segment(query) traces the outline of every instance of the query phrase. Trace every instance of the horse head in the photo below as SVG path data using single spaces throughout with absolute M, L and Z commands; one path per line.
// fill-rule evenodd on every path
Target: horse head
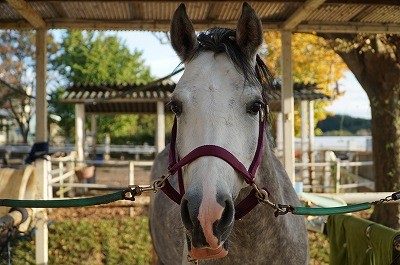
M 177 129 L 176 140 L 176 152 L 178 157 L 182 158 L 198 147 L 208 145 L 218 146 L 228 151 L 248 169 L 253 160 L 257 147 L 259 135 L 260 116 L 265 105 L 265 96 L 256 69 L 258 51 L 263 41 L 261 22 L 252 7 L 245 2 L 236 30 L 214 28 L 197 35 L 182 3 L 175 12 L 171 26 L 171 44 L 185 66 L 185 72 L 177 84 L 170 103 L 172 110 L 176 116 Z M 234 224 L 235 208 L 234 203 L 239 193 L 247 184 L 241 174 L 222 159 L 211 155 L 200 157 L 185 166 L 183 170 L 185 193 L 181 201 L 181 218 L 186 230 L 189 255 L 195 259 L 221 258 L 228 254 L 228 239 Z

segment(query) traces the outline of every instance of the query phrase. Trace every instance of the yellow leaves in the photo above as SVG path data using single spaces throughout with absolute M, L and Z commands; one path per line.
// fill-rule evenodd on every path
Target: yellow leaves
M 337 91 L 337 82 L 343 75 L 343 71 L 348 69 L 346 65 L 335 51 L 330 48 L 329 43 L 322 38 L 312 34 L 296 34 L 292 35 L 292 59 L 293 83 L 316 84 L 320 91 L 332 97 L 336 97 L 340 94 Z M 265 43 L 265 52 L 263 58 L 267 65 L 277 77 L 281 75 L 281 41 L 279 32 L 269 32 L 264 35 Z M 314 106 L 315 112 L 315 123 L 319 120 L 325 119 L 327 114 L 324 108 L 331 102 L 316 102 Z M 298 106 L 295 113 L 295 127 L 296 135 L 299 136 L 300 126 L 300 114 L 299 116 L 300 107 Z
M 293 74 L 293 81 L 297 83 L 316 83 L 323 92 L 331 96 L 336 83 L 343 75 L 343 71 L 347 69 L 347 67 L 338 55 L 330 48 L 328 43 L 324 39 L 311 34 L 294 34 L 292 38 L 292 52 Z M 281 65 L 280 61 L 281 53 L 281 49 L 280 32 L 269 32 L 264 35 L 266 52 L 265 51 L 264 59 L 266 63 L 278 77 L 281 73 Z

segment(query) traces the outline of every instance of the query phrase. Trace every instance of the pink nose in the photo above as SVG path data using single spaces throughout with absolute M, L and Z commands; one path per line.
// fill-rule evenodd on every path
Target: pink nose
M 234 220 L 234 209 L 233 202 L 230 196 L 217 193 L 215 197 L 205 196 L 203 197 L 204 194 L 194 193 L 187 192 L 184 196 L 181 203 L 181 215 L 183 223 L 189 234 L 192 246 L 195 248 L 202 248 L 217 249 L 221 248 L 221 245 L 228 237 L 232 228 Z

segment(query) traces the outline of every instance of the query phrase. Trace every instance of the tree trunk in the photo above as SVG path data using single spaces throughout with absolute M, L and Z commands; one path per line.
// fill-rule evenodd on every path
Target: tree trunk
M 25 145 L 28 141 L 29 125 L 25 125 L 22 121 L 18 120 L 17 119 L 18 126 L 19 124 L 19 128 L 22 138 L 22 143 L 25 143 Z
M 372 118 L 371 123 L 371 128 L 373 140 L 373 154 L 376 192 L 388 192 L 400 190 L 400 66 L 398 58 L 382 43 L 379 37 L 370 40 L 372 49 L 362 51 L 359 49 L 352 49 L 348 52 L 342 51 L 338 51 L 338 53 L 346 63 L 368 95 L 370 101 Z M 371 218 L 374 221 L 396 229 L 400 228 L 400 204 L 387 204 L 385 205 L 376 206 Z M 327 34 L 322 37 L 332 40 L 339 38 L 350 40 L 355 36 L 339 34 Z
M 372 120 L 371 119 L 373 142 L 373 151 L 375 174 L 375 183 L 376 191 L 395 191 L 400 190 L 400 171 L 399 167 L 400 163 L 400 156 L 399 152 L 400 148 L 400 116 L 399 95 L 398 91 L 391 90 L 390 93 L 383 93 L 370 100 L 371 104 Z M 396 229 L 400 229 L 400 206 L 397 202 L 396 204 L 391 204 L 376 206 L 371 219 L 378 222 Z

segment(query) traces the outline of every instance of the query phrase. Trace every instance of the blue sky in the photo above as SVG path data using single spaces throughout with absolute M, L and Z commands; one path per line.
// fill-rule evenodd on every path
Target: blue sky
M 109 34 L 116 34 L 132 51 L 136 49 L 143 52 L 143 57 L 147 65 L 149 65 L 151 69 L 151 73 L 156 77 L 162 77 L 171 73 L 179 63 L 179 60 L 175 53 L 169 44 L 160 44 L 160 41 L 150 32 L 128 31 L 120 31 L 115 33 L 110 31 Z M 332 102 L 332 106 L 326 108 L 336 114 L 345 114 L 350 116 L 370 119 L 371 117 L 369 100 L 366 94 L 352 73 L 350 71 L 345 73 L 345 76 L 339 82 L 339 90 L 345 92 L 344 96 Z M 175 82 L 179 80 L 180 74 L 172 78 Z M 59 35 L 59 30 L 55 35 Z

